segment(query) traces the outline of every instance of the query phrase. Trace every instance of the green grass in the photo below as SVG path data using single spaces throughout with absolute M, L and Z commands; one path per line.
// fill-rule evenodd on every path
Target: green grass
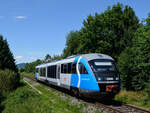
M 33 77 L 34 79 L 34 73 L 31 73 L 23 72 L 19 74 L 22 76 L 26 75 L 25 76 Z
M 8 95 L 4 101 L 3 100 L 2 104 L 4 107 L 4 111 L 3 109 L 2 113 L 51 113 L 52 110 L 50 109 L 48 104 L 47 104 L 43 101 L 42 96 L 41 96 L 35 92 L 28 86 L 25 83 L 24 86 L 22 86 L 17 89 Z
M 50 90 L 52 91 L 48 91 L 44 89 L 47 87 L 43 86 L 37 86 L 37 89 L 41 91 L 43 94 L 44 92 L 44 96 L 45 102 L 48 98 L 54 105 L 55 106 L 50 106 L 50 108 L 54 110 L 56 108 L 57 108 L 57 112 L 60 113 L 64 113 L 62 112 L 66 113 L 70 112 L 71 113 L 71 112 L 76 113 L 81 113 L 82 107 L 86 105 L 71 105 L 70 102 L 70 98 L 66 96 L 65 95 L 65 99 L 63 99 L 60 97 L 62 94 L 60 92 L 56 91 L 53 89 Z
M 64 96 L 68 98 L 65 98 L 65 101 L 59 97 L 63 94 L 61 92 L 57 91 L 56 90 L 51 88 L 51 91 L 49 91 L 45 90 L 46 87 L 42 85 L 38 86 L 36 86 L 37 89 L 44 93 L 44 96 L 41 98 L 44 100 L 49 100 L 49 102 L 53 103 L 57 108 L 58 111 L 57 112 L 59 113 L 59 111 L 62 113 L 62 111 L 66 112 L 70 111 L 71 112 L 79 112 L 77 111 L 81 112 L 81 109 L 86 106 L 84 105 L 78 105 L 72 106 L 69 104 L 70 100 L 69 98 L 70 97 Z M 150 99 L 148 99 L 147 94 L 146 92 L 142 91 L 137 92 L 131 91 L 122 90 L 117 96 L 116 94 L 115 100 L 116 100 L 126 103 L 141 107 L 148 109 L 150 109 Z M 33 77 L 35 75 L 32 73 L 22 73 L 22 75 L 25 75 Z M 53 107 L 55 106 L 52 106 L 48 107 L 52 109 L 52 111 L 56 112 Z
M 49 88 L 49 90 L 46 89 L 47 87 L 43 85 L 39 85 L 34 88 L 36 88 L 42 92 L 42 95 L 39 94 L 29 86 L 26 83 L 22 82 L 22 86 L 21 86 L 14 91 L 10 93 L 5 94 L 5 98 L 2 102 L 1 105 L 3 108 L 2 113 L 82 113 L 82 109 L 88 107 L 86 104 L 81 104 L 83 103 L 77 104 L 79 103 L 73 104 L 71 104 L 71 98 L 65 94 L 63 94 L 55 89 Z M 66 98 L 61 98 L 64 96 Z
M 65 101 L 59 97 L 62 96 L 62 93 L 51 88 L 50 91 L 45 90 L 46 87 L 42 85 L 38 86 L 36 86 L 37 89 L 44 93 L 44 96 L 42 96 L 42 100 L 49 100 L 49 103 L 53 103 L 55 106 L 52 106 L 48 107 L 52 109 L 52 112 L 56 112 L 60 113 L 58 112 L 62 113 L 62 111 L 67 112 L 81 112 L 81 109 L 86 106 L 84 105 L 75 105 L 73 106 L 69 104 L 70 102 L 70 101 L 69 97 L 65 96 L 66 97 L 68 98 L 65 98 Z M 131 91 L 121 90 L 119 94 L 117 96 L 116 94 L 115 100 L 130 104 L 141 107 L 148 109 L 150 109 L 150 99 L 148 99 L 147 94 L 146 92 L 142 91 L 137 92 L 133 91 Z M 22 73 L 22 75 L 25 75 L 33 77 L 35 75 L 32 73 Z M 54 110 L 54 107 L 56 106 L 57 110 L 57 111 Z
M 122 90 L 117 96 L 116 94 L 115 100 L 116 100 L 126 103 L 137 106 L 145 108 L 150 110 L 150 100 L 147 99 L 147 94 L 143 91 L 134 92 L 136 91 L 130 91 Z

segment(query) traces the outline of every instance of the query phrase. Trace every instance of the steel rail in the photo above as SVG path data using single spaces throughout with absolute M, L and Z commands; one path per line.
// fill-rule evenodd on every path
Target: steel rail
M 103 107 L 109 110 L 110 111 L 112 111 L 114 113 L 125 113 L 119 110 L 109 106 L 98 102 L 96 102 L 96 105 L 100 107 L 102 106 Z
M 134 109 L 142 113 L 150 113 L 150 110 L 144 109 L 143 108 L 132 105 L 128 104 L 123 104 L 123 106 L 125 106 L 129 108 Z

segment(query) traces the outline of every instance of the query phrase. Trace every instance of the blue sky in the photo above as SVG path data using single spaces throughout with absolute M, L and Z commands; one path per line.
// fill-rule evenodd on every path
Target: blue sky
M 55 54 L 61 54 L 65 46 L 66 37 L 70 30 L 78 30 L 82 27 L 82 23 L 85 18 L 90 14 L 94 15 L 96 12 L 99 13 L 103 12 L 107 7 L 119 2 L 125 5 L 129 5 L 133 8 L 140 20 L 147 17 L 148 13 L 150 13 L 150 0 L 1 0 L 0 3 L 1 4 L 0 11 L 0 33 L 3 37 L 7 39 L 10 47 L 13 53 L 16 60 L 16 63 L 29 62 L 33 61 L 39 58 L 43 59 L 48 52 L 52 57 Z

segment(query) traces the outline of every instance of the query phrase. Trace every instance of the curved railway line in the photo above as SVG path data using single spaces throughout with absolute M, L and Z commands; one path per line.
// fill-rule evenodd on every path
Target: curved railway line
M 115 101 L 109 102 L 104 102 L 106 103 L 102 102 L 97 101 L 93 102 L 87 102 L 87 104 L 92 104 L 93 106 L 93 104 L 97 106 L 95 107 L 102 109 L 106 112 L 111 113 L 150 113 L 150 111 L 139 107 L 123 103 Z M 30 79 L 30 80 L 38 82 L 33 78 L 28 76 L 24 76 L 24 78 Z M 39 83 L 42 84 L 44 83 Z M 70 95 L 69 93 L 68 95 Z

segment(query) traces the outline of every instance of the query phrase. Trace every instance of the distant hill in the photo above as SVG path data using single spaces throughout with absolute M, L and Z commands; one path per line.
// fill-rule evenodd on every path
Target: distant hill
M 18 66 L 16 67 L 20 68 L 24 68 L 26 64 L 27 63 L 21 63 L 16 65 Z

